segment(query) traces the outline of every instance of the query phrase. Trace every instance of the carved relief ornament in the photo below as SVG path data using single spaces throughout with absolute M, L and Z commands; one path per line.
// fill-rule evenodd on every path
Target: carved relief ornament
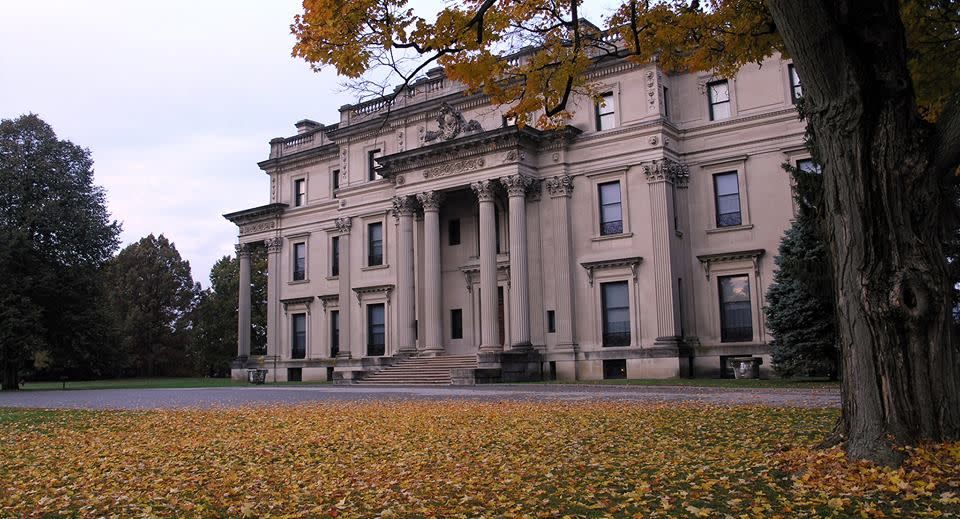
M 418 200 L 423 207 L 424 211 L 438 211 L 443 201 L 443 194 L 435 191 L 429 191 L 417 194 L 416 196 Z
M 573 187 L 572 178 L 568 175 L 562 175 L 550 178 L 545 181 L 546 187 L 551 197 L 568 197 L 572 195 Z
M 528 176 L 520 174 L 516 174 L 514 175 L 506 176 L 499 179 L 501 183 L 507 191 L 509 196 L 513 197 L 518 196 L 522 197 L 525 196 L 528 189 L 533 183 L 533 179 Z
M 689 177 L 689 169 L 685 164 L 679 163 L 669 159 L 661 159 L 643 165 L 643 170 L 648 182 L 669 181 L 674 183 L 679 187 L 686 187 Z
M 481 168 L 485 165 L 485 161 L 483 157 L 476 157 L 455 162 L 434 166 L 427 169 L 422 173 L 425 179 L 454 175 L 476 170 Z
M 414 215 L 416 208 L 416 203 L 413 196 L 409 195 L 404 195 L 402 196 L 394 196 L 391 200 L 393 208 L 394 217 L 399 221 L 399 217 L 409 217 Z
M 437 117 L 438 131 L 426 131 L 424 137 L 425 142 L 430 142 L 439 139 L 446 140 L 450 140 L 457 137 L 462 133 L 469 133 L 482 131 L 480 124 L 475 120 L 466 121 L 461 112 L 455 109 L 445 101 L 441 106 L 440 111 Z
M 346 233 L 350 231 L 352 224 L 352 217 L 338 217 L 335 221 L 335 225 L 336 229 L 340 232 Z
M 487 179 L 489 180 L 480 180 L 471 184 L 471 189 L 475 192 L 480 202 L 489 201 L 493 201 L 495 196 L 496 185 L 495 181 Z
M 275 229 L 277 224 L 274 220 L 268 221 L 258 222 L 247 224 L 240 226 L 239 230 L 241 235 L 249 234 L 269 230 Z
M 274 238 L 269 238 L 264 240 L 265 245 L 268 253 L 275 254 L 281 252 L 283 242 L 282 238 L 276 237 Z
M 240 244 L 235 244 L 235 248 L 236 252 L 238 258 L 249 257 L 251 253 L 251 248 L 249 244 L 243 243 L 238 243 Z

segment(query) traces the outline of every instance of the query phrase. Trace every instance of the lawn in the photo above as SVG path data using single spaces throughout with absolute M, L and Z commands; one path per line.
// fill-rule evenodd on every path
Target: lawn
M 120 412 L 84 412 L 0 410 L 0 444 L 7 453 L 0 464 L 0 516 L 67 516 L 342 517 L 725 517 L 828 517 L 957 514 L 960 479 L 960 443 L 914 451 L 904 468 L 893 470 L 846 462 L 839 450 L 814 451 L 809 448 L 832 427 L 837 410 L 662 404 L 409 402 L 349 403 L 230 409 Z
M 830 381 L 825 378 L 793 379 L 726 379 L 704 378 L 670 378 L 668 379 L 622 379 L 587 381 L 554 381 L 542 382 L 549 384 L 571 384 L 659 386 L 707 387 L 728 388 L 769 388 L 822 389 L 840 389 L 839 381 Z
M 84 381 L 67 381 L 64 386 L 63 382 L 27 382 L 23 384 L 22 390 L 49 390 L 66 388 L 71 389 L 153 389 L 176 388 L 199 388 L 245 386 L 250 384 L 244 381 L 234 381 L 228 378 L 188 377 L 167 377 L 165 378 L 134 378 Z M 289 385 L 310 385 L 325 384 L 321 382 L 280 382 L 276 384 Z M 268 379 L 267 384 L 275 384 Z

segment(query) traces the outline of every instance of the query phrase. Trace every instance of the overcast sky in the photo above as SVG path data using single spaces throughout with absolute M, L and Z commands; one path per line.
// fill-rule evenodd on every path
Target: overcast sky
M 294 122 L 307 117 L 327 124 L 338 121 L 338 106 L 355 101 L 340 90 L 334 71 L 312 72 L 306 63 L 289 57 L 293 40 L 288 27 L 301 6 L 299 0 L 223 0 L 146 2 L 126 0 L 36 0 L 17 2 L 10 0 L 0 8 L 0 118 L 12 118 L 30 111 L 41 116 L 60 136 L 92 150 L 96 171 L 95 182 L 106 189 L 109 210 L 123 225 L 123 246 L 151 233 L 166 235 L 191 264 L 194 279 L 209 287 L 209 269 L 218 258 L 232 252 L 237 239 L 236 227 L 222 218 L 221 214 L 268 203 L 268 180 L 255 164 L 267 157 L 269 138 L 295 134 Z M 585 14 L 596 24 L 606 12 L 595 3 Z M 435 9 L 440 1 L 422 0 L 412 4 Z

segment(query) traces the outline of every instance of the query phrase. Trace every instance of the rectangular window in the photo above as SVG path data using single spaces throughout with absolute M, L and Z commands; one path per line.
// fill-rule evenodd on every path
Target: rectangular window
M 555 333 L 556 329 L 555 312 L 554 310 L 547 310 L 547 329 L 548 333 Z
M 378 180 L 383 178 L 380 172 L 381 166 L 377 163 L 376 159 L 382 156 L 382 153 L 380 149 L 377 149 L 368 151 L 368 180 L 371 181 Z
M 293 251 L 294 253 L 293 278 L 294 281 L 300 281 L 305 280 L 306 260 L 306 243 L 302 242 L 298 243 L 295 243 Z
M 461 242 L 460 227 L 460 219 L 453 219 L 448 221 L 448 243 L 450 246 L 459 245 Z
M 384 304 L 371 304 L 367 306 L 367 356 L 383 356 L 385 353 L 385 309 Z
M 729 118 L 731 114 L 729 85 L 727 80 L 722 80 L 713 82 L 707 84 L 710 114 L 710 120 L 717 120 Z
M 339 310 L 332 310 L 330 314 L 330 356 L 333 357 L 337 356 L 339 352 L 339 339 L 340 335 L 339 324 Z
M 802 99 L 802 87 L 800 79 L 793 64 L 788 64 L 788 70 L 790 82 L 791 100 L 795 105 L 801 97 Z
M 302 313 L 298 313 L 291 316 L 291 328 L 292 332 L 291 343 L 291 358 L 296 359 L 301 359 L 305 358 L 306 346 L 306 314 Z
M 302 368 L 287 368 L 287 382 L 302 382 Z
M 330 267 L 331 276 L 339 276 L 339 262 L 340 258 L 339 235 L 331 238 L 331 269 Z
M 715 198 L 717 227 L 722 227 L 737 226 L 742 224 L 738 179 L 738 172 L 728 172 L 714 175 Z
M 664 110 L 664 118 L 669 118 L 669 90 L 665 85 L 662 89 L 663 104 Z
M 452 309 L 450 317 L 451 321 L 451 339 L 463 339 L 462 316 L 462 309 Z
M 340 188 L 340 169 L 336 169 L 331 172 L 332 188 L 334 191 Z
M 623 233 L 623 226 L 620 181 L 598 184 L 599 205 L 600 211 L 600 232 L 601 236 L 619 234 Z
M 796 168 L 806 173 L 815 174 L 821 174 L 822 170 L 821 166 L 811 159 L 802 159 L 797 161 Z
M 629 346 L 631 342 L 628 283 L 627 281 L 601 283 L 602 308 L 603 346 Z
M 745 342 L 753 340 L 749 275 L 737 275 L 735 276 L 723 276 L 718 278 L 719 287 L 721 332 L 721 342 Z
M 383 264 L 383 224 L 379 222 L 368 224 L 368 266 L 377 266 Z
M 625 379 L 627 378 L 626 369 L 626 359 L 612 359 L 610 360 L 603 360 L 603 379 L 608 380 Z
M 304 205 L 306 201 L 306 183 L 305 179 L 299 179 L 294 181 L 294 190 L 295 194 L 294 199 L 294 206 L 299 207 Z
M 608 92 L 600 95 L 600 100 L 595 104 L 596 126 L 597 131 L 610 129 L 615 127 L 616 123 L 615 117 L 616 111 L 615 101 L 613 92 Z

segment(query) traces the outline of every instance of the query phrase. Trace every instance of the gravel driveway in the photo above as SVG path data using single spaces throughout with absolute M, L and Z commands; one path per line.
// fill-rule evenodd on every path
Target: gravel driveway
M 609 386 L 520 384 L 468 387 L 423 387 L 403 386 L 381 387 L 335 386 L 278 386 L 179 389 L 118 389 L 25 391 L 0 393 L 0 407 L 115 409 L 147 409 L 201 407 L 223 407 L 264 404 L 287 404 L 334 401 L 448 400 L 499 401 L 503 400 L 544 402 L 571 401 L 698 402 L 712 404 L 754 404 L 774 406 L 815 407 L 840 407 L 839 390 L 827 389 L 746 389 L 646 386 Z

